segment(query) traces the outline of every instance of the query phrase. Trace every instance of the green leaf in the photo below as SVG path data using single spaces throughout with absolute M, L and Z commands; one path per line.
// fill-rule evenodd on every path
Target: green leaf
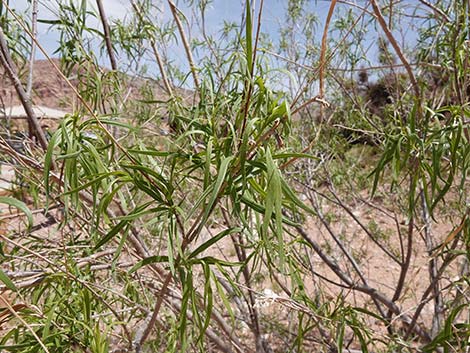
M 274 108 L 271 114 L 271 116 L 269 120 L 271 120 L 271 121 L 277 118 L 280 118 L 286 115 L 289 111 L 290 110 L 288 105 L 286 101 L 283 101 L 282 103 Z
M 241 232 L 242 228 L 230 228 L 221 232 L 204 243 L 202 244 L 197 248 L 189 255 L 188 259 L 194 258 L 195 257 L 204 251 L 209 248 L 227 235 L 234 233 Z
M 282 152 L 284 153 L 279 153 L 272 155 L 272 158 L 274 159 L 278 159 L 297 158 L 306 158 L 310 159 L 319 160 L 319 158 L 310 154 L 305 153 L 287 152 Z
M 6 274 L 0 269 L 0 281 L 4 283 L 7 288 L 15 292 L 19 291 L 18 290 L 14 284 Z
M 62 20 L 42 19 L 38 19 L 38 23 L 41 23 L 51 25 L 59 25 L 63 23 Z
M 265 207 L 262 205 L 243 195 L 240 199 L 241 202 L 249 207 L 258 213 L 263 214 L 265 213 Z M 283 217 L 283 223 L 284 223 L 291 226 L 298 226 L 299 224 L 288 219 L 289 218 Z
M 138 171 L 140 171 L 144 176 L 153 177 L 152 181 L 152 185 L 157 187 L 159 191 L 164 193 L 165 195 L 169 188 L 169 187 L 165 178 L 157 172 L 152 169 L 142 165 L 125 164 L 121 165 L 126 168 L 132 169 Z
M 164 211 L 168 211 L 168 207 L 157 207 L 146 210 L 143 210 L 137 213 L 131 213 L 127 215 L 123 216 L 116 217 L 115 219 L 118 220 L 127 220 L 131 221 L 135 219 L 143 216 L 149 214 L 158 214 Z M 153 204 L 153 201 L 149 203 L 149 204 Z
M 340 318 L 340 319 L 337 325 L 338 326 L 337 329 L 336 346 L 340 351 L 342 350 L 345 332 L 346 325 L 344 319 Z
M 62 196 L 70 195 L 71 194 L 76 193 L 93 185 L 108 177 L 115 175 L 116 176 L 127 176 L 127 174 L 120 171 L 113 171 L 115 172 L 110 172 L 102 174 L 98 176 L 92 180 L 72 190 L 70 190 L 62 194 Z
M 142 214 L 142 210 L 143 212 L 151 203 L 152 202 L 148 202 L 144 204 L 136 207 L 122 220 L 109 231 L 97 244 L 94 249 L 95 250 L 96 250 L 108 242 L 116 235 L 126 226 L 134 219 Z M 134 218 L 133 215 L 137 215 Z
M 297 194 L 294 192 L 284 179 L 281 179 L 282 187 L 283 192 L 285 199 L 291 202 L 295 205 L 302 209 L 310 214 L 315 215 L 316 211 L 298 198 Z
M 76 151 L 66 154 L 59 155 L 56 159 L 59 161 L 60 160 L 73 159 L 78 157 L 83 151 L 81 149 L 77 151 Z
M 253 53 L 252 32 L 253 25 L 252 22 L 251 11 L 250 0 L 246 0 L 246 57 L 248 68 L 247 72 L 248 71 L 251 75 L 251 70 L 253 62 Z
M 28 229 L 30 229 L 33 225 L 33 215 L 25 203 L 12 197 L 0 196 L 0 204 L 6 204 L 10 206 L 14 207 L 23 212 L 27 216 L 28 222 Z
M 108 242 L 122 230 L 125 226 L 129 224 L 129 220 L 123 220 L 113 227 L 95 246 L 94 250 L 98 249 Z
M 226 180 L 227 171 L 230 164 L 234 157 L 230 156 L 222 160 L 218 173 L 217 180 L 212 184 L 209 187 L 204 194 L 205 194 L 207 190 L 212 190 L 211 196 L 210 196 L 209 200 L 205 206 L 205 207 L 202 219 L 200 222 L 200 226 L 204 225 L 207 219 L 212 211 L 214 205 L 219 196 L 219 192 L 221 191 L 222 186 Z
M 216 258 L 211 256 L 206 256 L 208 257 L 196 258 L 198 259 L 193 259 L 190 261 L 188 261 L 188 264 L 193 264 L 191 265 L 198 264 L 202 264 L 215 265 L 227 267 L 236 267 L 242 265 L 242 263 L 238 262 L 233 262 L 222 260 Z
M 61 130 L 57 130 L 52 136 L 49 142 L 46 153 L 45 157 L 44 166 L 44 183 L 46 195 L 46 198 L 48 198 L 50 193 L 50 173 L 52 168 L 53 160 L 52 162 L 53 155 L 53 151 L 56 145 L 56 142 L 59 134 L 61 134 Z
M 182 279 L 183 289 L 183 293 L 181 301 L 181 310 L 180 321 L 178 326 L 179 332 L 179 338 L 181 346 L 186 347 L 188 335 L 186 333 L 187 323 L 186 325 L 187 317 L 187 312 L 190 299 L 193 296 L 191 295 L 194 291 L 193 282 L 193 274 L 189 271 Z M 180 350 L 185 352 L 185 349 Z
M 215 285 L 216 283 L 216 288 L 220 298 L 227 312 L 230 317 L 232 325 L 234 325 L 235 321 L 235 315 L 233 311 L 231 302 L 230 302 L 225 293 L 225 291 L 224 287 L 220 284 L 220 280 L 212 273 L 213 278 Z
M 147 150 L 129 149 L 128 152 L 132 154 L 136 154 L 152 156 L 167 157 L 171 155 L 175 155 L 176 153 L 174 152 L 164 151 L 148 149 Z
M 209 184 L 211 175 L 210 174 L 210 170 L 212 153 L 213 143 L 212 139 L 211 138 L 207 144 L 205 158 L 206 158 L 205 162 L 204 173 L 204 189 L 206 189 Z
M 151 264 L 156 263 L 168 262 L 169 259 L 168 256 L 152 256 L 144 259 L 140 261 L 136 264 L 129 270 L 129 274 L 131 274 L 143 267 Z
M 278 254 L 280 259 L 281 267 L 284 262 L 285 256 L 282 221 L 282 201 L 283 201 L 281 176 L 278 168 L 273 159 L 269 147 L 266 152 L 267 182 L 268 183 L 266 196 L 264 220 L 262 226 L 264 236 L 267 236 L 268 228 L 271 224 L 271 219 L 274 214 L 275 225 L 272 225 L 278 241 Z
M 203 325 L 200 329 L 200 334 L 196 341 L 202 343 L 205 331 L 206 331 L 210 324 L 213 307 L 213 293 L 211 285 L 211 281 L 210 281 L 213 276 L 213 274 L 208 264 L 203 264 L 204 276 L 204 295 L 205 319 Z M 197 302 L 194 300 L 193 305 Z M 196 308 L 197 312 L 198 310 L 197 306 Z
M 171 100 L 149 100 L 139 99 L 135 101 L 140 102 L 146 104 L 162 104 L 167 103 Z

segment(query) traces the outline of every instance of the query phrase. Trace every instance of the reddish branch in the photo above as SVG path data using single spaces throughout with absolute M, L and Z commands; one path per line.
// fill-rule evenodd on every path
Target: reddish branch
M 110 30 L 106 15 L 104 9 L 103 5 L 101 0 L 96 0 L 96 1 L 98 8 L 101 21 L 103 26 L 105 43 L 110 61 L 112 70 L 116 71 L 117 69 L 117 65 L 115 57 L 111 40 Z
M 34 134 L 43 150 L 47 150 L 48 143 L 45 135 L 33 110 L 30 97 L 29 98 L 19 78 L 9 51 L 4 32 L 0 26 L 0 63 L 13 83 L 16 91 L 27 115 L 28 121 L 32 128 Z

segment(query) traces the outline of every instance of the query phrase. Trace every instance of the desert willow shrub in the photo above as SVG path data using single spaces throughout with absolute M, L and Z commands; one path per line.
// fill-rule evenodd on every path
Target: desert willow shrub
M 468 347 L 468 295 L 462 295 L 461 286 L 468 283 L 468 242 L 469 232 L 468 209 L 468 171 L 469 163 L 468 106 L 462 103 L 462 98 L 469 94 L 464 88 L 468 82 L 468 63 L 460 53 L 467 48 L 468 28 L 462 16 L 467 7 L 462 8 L 455 2 L 446 2 L 445 6 L 434 9 L 435 13 L 425 21 L 414 55 L 408 53 L 408 58 L 414 62 L 413 69 L 405 74 L 388 65 L 381 68 L 383 72 L 378 82 L 392 99 L 383 103 L 381 109 L 372 109 L 371 102 L 364 102 L 364 96 L 358 88 L 359 78 L 348 79 L 358 61 L 351 59 L 351 71 L 330 70 L 331 85 L 345 92 L 329 112 L 334 125 L 324 129 L 325 137 L 319 139 L 314 151 L 323 157 L 321 163 L 305 164 L 307 168 L 297 174 L 297 181 L 308 188 L 308 196 L 317 215 L 318 233 L 324 232 L 323 249 L 316 244 L 315 251 L 336 275 L 339 280 L 338 287 L 345 285 L 358 293 L 367 293 L 372 301 L 366 308 L 370 315 L 379 315 L 388 330 L 387 349 L 409 351 L 417 341 L 425 352 L 459 350 Z M 365 276 L 368 261 L 372 261 L 377 255 L 382 263 L 395 263 L 397 278 L 386 280 L 392 289 L 389 293 L 373 275 Z M 417 253 L 424 253 L 427 273 L 418 279 L 424 288 L 411 289 L 412 270 L 418 261 Z M 406 292 L 414 289 L 418 293 L 417 304 L 407 313 L 398 314 L 396 304 L 406 308 Z M 390 63 L 408 65 L 391 44 L 383 49 Z M 370 240 L 377 252 L 372 256 L 360 248 L 360 233 Z M 377 210 L 397 225 L 391 228 L 373 218 Z M 364 186 L 371 187 L 373 199 L 365 200 L 362 194 Z M 394 325 L 395 319 L 403 320 L 405 331 Z M 342 230 L 358 228 L 353 238 Z M 309 248 L 305 252 L 305 269 L 309 266 Z M 389 297 L 387 301 L 374 295 L 379 292 Z M 443 232 L 437 228 L 448 223 L 452 223 Z M 364 161 L 371 159 L 376 161 L 374 167 Z M 333 208 L 344 211 L 341 218 Z M 389 32 L 387 39 L 392 44 L 393 38 Z M 412 87 L 412 74 L 417 85 Z M 357 146 L 360 137 L 367 137 Z M 318 275 L 313 267 L 312 278 Z M 376 84 L 371 80 L 367 89 Z M 327 285 L 329 278 L 321 283 Z M 314 246 L 314 238 L 309 242 Z
M 18 326 L 8 326 L 0 342 L 1 349 L 18 352 L 42 351 L 69 352 L 88 349 L 98 353 L 122 346 L 137 351 L 207 351 L 215 346 L 218 350 L 268 352 L 271 348 L 297 352 L 314 350 L 336 352 L 352 344 L 364 351 L 411 351 L 417 346 L 426 352 L 454 347 L 464 350 L 468 345 L 468 274 L 446 271 L 468 256 L 468 218 L 465 208 L 468 162 L 468 108 L 461 104 L 468 73 L 464 52 L 467 34 L 462 9 L 451 1 L 444 14 L 429 21 L 446 31 L 423 33 L 423 42 L 432 43 L 420 53 L 424 64 L 436 57 L 445 57 L 452 86 L 433 87 L 448 101 L 429 95 L 425 82 L 418 79 L 422 95 L 400 90 L 400 99 L 376 116 L 359 93 L 346 84 L 354 75 L 362 50 L 348 53 L 348 35 L 362 39 L 363 32 L 351 11 L 334 25 L 340 36 L 330 43 L 335 50 L 326 56 L 327 90 L 334 103 L 321 124 L 315 120 L 317 113 L 313 108 L 302 116 L 311 119 L 308 137 L 292 118 L 289 105 L 303 93 L 288 95 L 272 88 L 274 69 L 260 50 L 251 2 L 247 2 L 243 29 L 226 23 L 220 44 L 205 33 L 206 43 L 193 43 L 193 49 L 204 48 L 208 54 L 204 59 L 189 64 L 192 76 L 183 74 L 168 62 L 166 40 L 183 34 L 174 21 L 158 28 L 150 10 L 152 2 L 134 2 L 132 20 L 111 22 L 111 38 L 136 67 L 142 64 L 141 58 L 150 53 L 171 82 L 185 81 L 197 74 L 200 88 L 188 99 L 176 87 L 168 85 L 165 99 L 147 91 L 130 105 L 125 101 L 128 92 L 122 75 L 99 69 L 88 34 L 103 34 L 87 26 L 88 18 L 97 16 L 86 2 L 58 2 L 57 20 L 48 23 L 62 28 L 59 49 L 67 71 L 76 70 L 80 99 L 74 112 L 65 117 L 51 138 L 42 164 L 10 151 L 9 156 L 31 170 L 28 190 L 36 190 L 38 205 L 50 210 L 60 206 L 59 229 L 55 236 L 3 237 L 14 249 L 1 255 L 11 263 L 11 271 L 0 273 L 2 282 L 26 302 L 1 313 L 0 319 L 16 316 Z M 296 85 L 309 84 L 318 72 L 294 65 L 297 57 L 305 63 L 318 61 L 319 51 L 311 46 L 313 16 L 306 16 L 302 36 L 296 36 L 294 22 L 307 2 L 288 1 L 290 17 L 281 39 Z M 336 226 L 342 221 L 359 229 L 380 251 L 378 257 L 398 265 L 398 280 L 385 283 L 389 292 L 366 276 L 364 256 L 352 237 Z M 426 251 L 432 255 L 425 291 L 414 308 L 401 307 L 406 299 L 413 252 L 418 252 L 416 227 L 423 227 Z M 461 187 L 456 226 L 443 243 L 430 226 L 456 184 Z M 359 193 L 365 186 L 374 191 L 389 209 L 373 203 L 369 210 L 380 208 L 397 226 L 391 231 L 373 222 L 366 223 L 352 206 L 364 201 Z M 356 134 L 369 133 L 374 136 L 374 153 L 365 154 L 368 163 L 362 166 L 341 131 L 347 127 Z M 424 305 L 435 305 L 430 328 L 422 324 Z M 9 204 L 26 213 L 33 229 L 36 225 L 25 204 L 8 199 Z M 172 128 L 167 135 L 158 135 L 162 116 Z M 280 304 L 279 313 L 265 311 L 262 301 Z M 311 147 L 312 155 L 301 153 L 299 138 Z M 328 67 L 333 62 L 350 64 L 342 71 Z M 313 216 L 314 230 L 304 226 L 307 216 Z M 292 185 L 304 193 L 308 201 L 302 203 Z M 30 273 L 35 277 L 25 283 L 15 279 Z M 344 117 L 340 127 L 327 115 Z M 349 292 L 362 296 L 359 302 L 350 301 Z M 309 42 L 289 47 L 289 39 Z M 345 93 L 337 103 L 332 98 L 340 90 Z M 204 13 L 207 3 L 200 1 L 197 10 Z M 342 210 L 346 217 L 339 220 L 334 208 Z M 131 24 L 144 30 L 137 32 L 128 29 Z M 283 295 L 264 290 L 267 285 Z M 184 31 L 189 23 L 180 18 Z M 458 92 L 456 101 L 449 92 Z M 43 181 L 36 175 L 42 169 Z
M 197 104 L 191 105 L 173 98 L 165 105 L 173 130 L 171 137 L 135 139 L 136 144 L 128 146 L 125 141 L 119 142 L 120 151 L 116 156 L 111 147 L 111 137 L 104 128 L 114 122 L 103 117 L 97 119 L 74 115 L 67 117 L 52 137 L 47 155 L 46 167 L 51 159 L 61 162 L 62 184 L 59 189 L 46 187 L 48 195 L 55 195 L 60 190 L 67 218 L 90 214 L 82 229 L 88 235 L 82 239 L 91 253 L 117 245 L 115 260 L 130 236 L 148 250 L 147 257 L 133 267 L 127 280 L 132 281 L 134 274 L 145 274 L 150 265 L 160 268 L 168 282 L 158 289 L 150 302 L 164 300 L 176 290 L 179 309 L 168 335 L 177 335 L 174 349 L 183 350 L 192 345 L 204 346 L 203 332 L 216 323 L 212 319 L 212 309 L 233 311 L 227 298 L 234 294 L 226 293 L 221 281 L 235 292 L 240 291 L 235 284 L 244 270 L 249 287 L 253 271 L 269 268 L 287 272 L 286 259 L 291 257 L 289 244 L 285 240 L 284 226 L 296 223 L 282 212 L 296 214 L 298 208 L 308 209 L 297 197 L 286 182 L 278 165 L 297 155 L 287 147 L 281 147 L 274 136 L 277 132 L 288 141 L 290 128 L 289 106 L 285 98 L 266 87 L 262 68 L 252 78 L 245 55 L 232 55 L 233 71 L 227 74 L 228 89 L 222 94 L 212 80 L 210 71 L 202 71 L 206 79 L 202 82 Z M 214 249 L 232 237 L 238 243 L 239 252 L 248 258 L 224 257 Z M 261 324 L 248 317 L 257 339 L 261 340 Z M 223 225 L 214 227 L 213 234 L 208 239 L 206 227 L 223 219 Z M 128 320 L 142 319 L 142 312 L 130 313 Z M 46 169 L 46 184 L 51 179 L 50 169 Z M 85 203 L 81 193 L 89 195 Z M 140 303 L 151 310 L 153 305 Z M 256 303 L 250 302 L 252 312 Z
M 247 3 L 245 38 L 239 52 L 232 52 L 225 60 L 222 83 L 216 80 L 210 66 L 201 71 L 202 78 L 194 105 L 174 95 L 166 101 L 148 100 L 141 103 L 163 106 L 173 131 L 170 136 L 140 138 L 142 130 L 131 118 L 118 120 L 94 112 L 101 111 L 103 84 L 93 56 L 89 54 L 83 42 L 83 28 L 87 11 L 83 2 L 82 7 L 68 6 L 61 8 L 59 24 L 70 31 L 63 47 L 67 67 L 71 69 L 78 64 L 80 106 L 75 113 L 66 116 L 51 137 L 44 161 L 44 189 L 46 208 L 59 203 L 64 209 L 59 242 L 64 251 L 52 249 L 44 256 L 37 252 L 50 246 L 49 239 L 32 240 L 18 248 L 19 254 L 32 254 L 43 268 L 39 282 L 19 290 L 2 275 L 3 281 L 26 297 L 38 312 L 26 310 L 18 326 L 10 329 L 1 340 L 1 348 L 16 351 L 39 349 L 50 351 L 72 351 L 86 347 L 95 351 L 106 351 L 110 342 L 102 336 L 104 332 L 120 333 L 119 342 L 138 351 L 148 346 L 153 350 L 184 351 L 191 349 L 205 351 L 212 343 L 225 350 L 254 346 L 261 352 L 269 345 L 263 337 L 264 328 L 253 294 L 256 270 L 286 273 L 292 265 L 289 243 L 285 243 L 285 226 L 297 224 L 292 218 L 301 209 L 310 210 L 297 197 L 283 177 L 279 165 L 298 155 L 288 147 L 291 122 L 287 97 L 270 89 L 266 80 L 268 68 L 256 55 L 256 44 L 252 39 L 251 9 Z M 241 341 L 242 336 L 232 334 L 242 318 L 254 336 Z M 228 238 L 236 250 L 232 256 L 215 251 Z M 236 320 L 230 297 L 245 297 L 246 305 L 241 304 Z M 132 262 L 128 272 L 121 262 L 134 251 L 143 260 Z M 116 141 L 108 129 L 117 125 L 124 136 L 135 137 Z M 110 262 L 94 268 L 92 259 L 108 255 Z M 225 221 L 211 230 L 214 234 L 208 237 L 209 224 Z M 154 118 L 146 117 L 150 126 L 156 128 Z M 219 312 L 229 313 L 229 319 L 224 318 Z M 28 263 L 25 268 L 34 269 L 34 264 Z M 24 157 L 15 155 L 15 159 L 24 161 Z

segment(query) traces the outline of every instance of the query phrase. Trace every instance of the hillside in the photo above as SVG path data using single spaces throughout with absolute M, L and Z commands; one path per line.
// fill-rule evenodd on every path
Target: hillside
M 70 112 L 77 100 L 71 87 L 54 68 L 48 60 L 38 60 L 34 62 L 33 81 L 32 87 L 33 93 L 33 104 L 62 110 Z M 140 78 L 120 74 L 120 79 L 121 89 L 127 93 L 126 99 L 131 100 L 140 99 L 142 96 L 142 88 L 146 85 L 155 100 L 167 100 L 168 96 L 158 82 Z M 6 107 L 19 105 L 20 101 L 13 86 L 11 81 L 0 67 L 0 75 L 2 78 L 0 81 L 0 104 Z M 82 83 L 82 90 L 85 82 L 83 81 L 86 77 L 84 69 L 81 70 L 80 82 L 78 69 L 72 69 L 67 76 L 73 86 L 80 90 L 79 83 Z M 104 68 L 99 68 L 97 72 L 87 72 L 93 75 L 98 74 L 104 77 L 110 71 Z M 176 89 L 177 93 L 184 97 L 190 96 L 193 92 L 182 89 Z M 26 86 L 27 72 L 25 68 L 19 72 L 25 88 Z M 57 66 L 61 69 L 61 63 L 59 59 L 52 59 Z

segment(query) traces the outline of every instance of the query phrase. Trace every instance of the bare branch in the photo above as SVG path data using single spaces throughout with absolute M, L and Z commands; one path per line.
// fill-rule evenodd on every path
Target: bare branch
M 325 58 L 327 49 L 327 38 L 329 25 L 337 2 L 337 0 L 332 0 L 329 9 L 324 29 L 322 39 L 321 49 L 320 56 L 320 63 L 319 72 L 320 88 L 319 95 L 322 100 L 324 97 L 324 82 L 326 62 Z M 323 108 L 324 107 L 320 106 L 320 119 L 323 119 Z
M 161 55 L 158 49 L 156 44 L 155 39 L 153 36 L 149 36 L 149 39 L 151 46 L 153 52 L 159 68 L 160 74 L 161 74 L 165 89 L 166 89 L 167 93 L 171 96 L 173 95 L 173 91 L 168 79 Z M 131 3 L 133 7 L 135 12 L 139 18 L 140 22 L 144 22 L 144 17 L 141 10 L 138 6 L 134 1 L 135 0 L 131 0 Z
M 27 96 L 31 99 L 31 95 L 33 83 L 33 77 L 34 65 L 36 49 L 36 44 L 35 40 L 37 36 L 37 27 L 38 5 L 38 0 L 32 0 L 32 19 L 31 30 L 33 37 L 31 43 L 31 49 L 29 67 L 29 71 L 27 84 L 26 91 Z
M 324 252 L 321 246 L 309 236 L 307 232 L 300 226 L 296 226 L 295 229 L 320 257 L 325 264 L 350 288 L 369 295 L 372 298 L 382 303 L 390 310 L 402 321 L 409 326 L 409 330 L 422 338 L 425 342 L 429 342 L 432 339 L 428 332 L 416 324 L 417 317 L 410 318 L 407 314 L 403 313 L 397 305 L 386 297 L 376 289 L 368 286 L 369 285 L 361 285 L 356 283 L 345 273 L 342 270 L 334 260 Z
M 196 89 L 199 90 L 200 84 L 196 66 L 193 58 L 191 49 L 188 42 L 183 26 L 179 17 L 179 10 L 171 0 L 167 0 L 169 5 L 174 19 L 177 25 L 180 35 L 184 47 L 191 71 Z
M 16 72 L 14 64 L 10 55 L 5 36 L 1 26 L 0 29 L 0 62 L 7 74 L 13 82 L 16 91 L 28 117 L 28 121 L 32 126 L 34 134 L 37 138 L 39 143 L 43 150 L 47 150 L 48 143 L 45 135 L 33 110 L 30 98 L 27 94 Z
M 388 27 L 379 7 L 378 6 L 376 0 L 370 0 L 375 14 L 379 23 L 387 38 L 392 45 L 396 53 L 402 62 L 409 76 L 416 98 L 419 98 L 421 95 L 421 93 L 417 82 L 412 69 L 408 61 L 404 55 L 401 49 L 390 30 Z
M 105 11 L 102 2 L 102 0 L 96 0 L 96 1 L 98 8 L 101 21 L 103 26 L 105 43 L 110 61 L 112 70 L 115 71 L 117 70 L 117 65 L 111 40 L 110 30 Z
M 450 20 L 446 13 L 436 6 L 425 0 L 417 0 L 426 6 L 433 10 L 433 12 L 443 18 L 446 23 L 451 21 Z

